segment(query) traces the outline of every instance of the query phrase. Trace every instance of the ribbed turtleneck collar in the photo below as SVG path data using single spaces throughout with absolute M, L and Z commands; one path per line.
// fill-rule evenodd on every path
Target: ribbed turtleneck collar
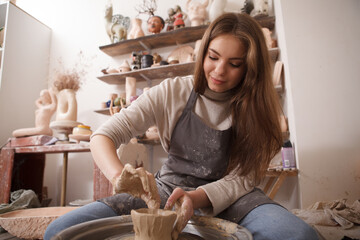
M 230 99 L 231 97 L 231 91 L 221 92 L 216 92 L 211 90 L 210 88 L 206 87 L 204 92 L 204 96 L 212 100 L 217 101 L 226 101 Z

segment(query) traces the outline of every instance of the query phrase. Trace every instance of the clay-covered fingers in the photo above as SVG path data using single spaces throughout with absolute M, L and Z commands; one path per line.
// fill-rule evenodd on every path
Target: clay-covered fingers
M 113 186 L 113 190 L 114 194 L 119 193 L 128 193 L 135 196 L 134 194 L 143 194 L 142 182 L 137 172 L 130 164 L 126 164 L 124 167 L 122 172 L 120 176 L 116 177 L 112 182 Z
M 187 223 L 193 215 L 193 204 L 192 200 L 187 192 L 179 188 L 176 188 L 170 196 L 167 201 L 166 206 L 165 204 L 165 209 L 170 210 L 175 206 L 175 209 L 177 213 L 177 218 L 175 227 L 172 233 L 172 238 L 176 240 L 180 232 L 184 229 L 187 224 Z
M 160 202 L 161 202 L 156 183 L 154 176 L 154 175 L 146 171 L 142 168 L 138 168 L 139 171 L 141 175 L 140 179 L 141 179 L 144 192 L 145 193 L 141 195 L 141 197 L 146 203 L 149 209 L 159 209 L 160 207 Z

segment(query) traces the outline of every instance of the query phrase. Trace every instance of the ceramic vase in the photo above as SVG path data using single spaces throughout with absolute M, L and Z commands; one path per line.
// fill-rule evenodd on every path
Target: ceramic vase
M 69 121 L 76 121 L 77 119 L 77 109 L 76 92 L 72 89 L 62 89 L 58 94 L 58 103 L 56 117 L 56 121 L 64 121 L 62 120 Z
M 133 222 L 135 235 L 134 240 L 172 240 L 171 234 L 176 220 L 177 216 L 176 212 L 168 210 L 158 209 L 154 209 L 143 208 L 131 211 L 131 217 Z

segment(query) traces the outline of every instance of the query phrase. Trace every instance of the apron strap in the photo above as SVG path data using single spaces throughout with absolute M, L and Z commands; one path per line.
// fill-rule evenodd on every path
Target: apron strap
M 194 90 L 193 88 L 192 90 L 187 103 L 184 110 L 188 111 L 192 111 L 193 106 L 194 106 L 197 99 L 198 95 Z

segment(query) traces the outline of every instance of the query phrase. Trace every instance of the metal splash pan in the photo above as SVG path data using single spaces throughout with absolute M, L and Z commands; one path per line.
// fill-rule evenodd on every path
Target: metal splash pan
M 124 215 L 126 216 L 113 217 L 96 220 L 76 225 L 60 232 L 51 239 L 54 240 L 61 240 L 65 239 L 80 240 L 97 240 L 101 239 L 106 240 L 133 240 L 134 238 L 133 224 L 130 215 Z M 178 240 L 203 240 L 201 239 L 212 240 L 224 239 L 229 240 L 254 240 L 251 234 L 247 229 L 229 221 L 217 218 L 204 217 L 194 216 L 188 223 L 178 238 Z

